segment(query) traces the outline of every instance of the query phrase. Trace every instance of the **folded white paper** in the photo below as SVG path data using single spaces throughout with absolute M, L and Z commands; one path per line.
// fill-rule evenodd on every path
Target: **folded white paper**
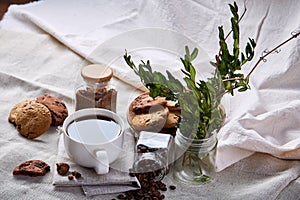
M 163 148 L 167 149 L 169 146 L 172 139 L 172 136 L 168 134 L 161 134 L 150 132 L 145 131 L 141 131 L 136 146 L 137 147 L 140 145 L 145 146 L 149 148 Z

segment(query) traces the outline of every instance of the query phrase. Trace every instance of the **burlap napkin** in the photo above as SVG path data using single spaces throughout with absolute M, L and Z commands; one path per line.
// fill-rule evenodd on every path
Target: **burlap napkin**
M 123 149 L 118 160 L 111 164 L 110 169 L 108 174 L 102 175 L 97 175 L 93 169 L 82 167 L 75 163 L 70 159 L 65 151 L 63 139 L 63 134 L 60 135 L 58 147 L 57 163 L 62 162 L 68 163 L 70 166 L 70 172 L 75 171 L 81 173 L 82 177 L 78 179 L 69 180 L 67 175 L 63 176 L 59 175 L 55 169 L 53 180 L 53 184 L 57 187 L 72 187 L 77 186 L 82 188 L 86 196 L 92 196 L 100 194 L 104 194 L 117 193 L 137 189 L 141 186 L 140 185 L 136 177 L 131 177 L 128 172 L 132 165 L 134 157 L 134 139 L 130 133 L 125 132 L 125 136 L 124 140 Z

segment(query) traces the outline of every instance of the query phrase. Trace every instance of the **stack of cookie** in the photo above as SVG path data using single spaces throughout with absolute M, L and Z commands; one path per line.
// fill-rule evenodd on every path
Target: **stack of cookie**
M 51 125 L 55 126 L 62 125 L 65 119 L 68 115 L 68 111 L 66 105 L 59 99 L 55 97 L 46 94 L 39 97 L 35 99 L 24 100 L 16 104 L 11 110 L 8 118 L 9 122 L 15 125 L 18 132 L 26 138 L 33 139 L 43 134 L 49 129 Z
M 139 96 L 133 100 L 129 107 L 128 112 L 128 122 L 134 131 L 138 132 L 143 131 L 166 133 L 170 134 L 174 136 L 176 132 L 177 127 L 180 117 L 180 108 L 176 102 L 168 100 L 164 97 L 159 97 L 153 98 L 149 96 L 149 93 L 144 93 Z

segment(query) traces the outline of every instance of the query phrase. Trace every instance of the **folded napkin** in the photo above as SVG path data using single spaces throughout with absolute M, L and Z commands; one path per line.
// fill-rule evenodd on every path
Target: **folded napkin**
M 123 149 L 118 160 L 113 163 L 110 167 L 109 173 L 104 175 L 97 175 L 93 169 L 82 167 L 72 162 L 65 151 L 63 139 L 63 134 L 60 135 L 58 147 L 57 163 L 62 162 L 68 163 L 70 166 L 70 172 L 75 171 L 81 173 L 82 177 L 78 179 L 69 180 L 67 176 L 60 176 L 55 169 L 53 180 L 53 185 L 60 187 L 70 187 L 75 186 L 82 187 L 83 191 L 86 196 L 92 196 L 102 194 L 107 194 L 123 192 L 138 189 L 140 186 L 138 181 L 136 177 L 129 176 L 129 168 L 131 168 L 133 161 L 133 146 L 132 142 L 134 142 L 133 136 L 129 133 L 125 135 Z

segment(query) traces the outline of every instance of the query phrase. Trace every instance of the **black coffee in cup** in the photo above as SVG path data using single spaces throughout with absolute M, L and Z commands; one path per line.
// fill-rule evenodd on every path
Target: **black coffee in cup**
M 100 115 L 92 115 L 88 116 L 85 116 L 77 119 L 69 123 L 66 130 L 69 137 L 78 142 L 86 144 L 99 144 L 106 143 L 112 140 L 118 136 L 121 132 L 121 128 L 119 124 L 112 119 L 108 117 Z

